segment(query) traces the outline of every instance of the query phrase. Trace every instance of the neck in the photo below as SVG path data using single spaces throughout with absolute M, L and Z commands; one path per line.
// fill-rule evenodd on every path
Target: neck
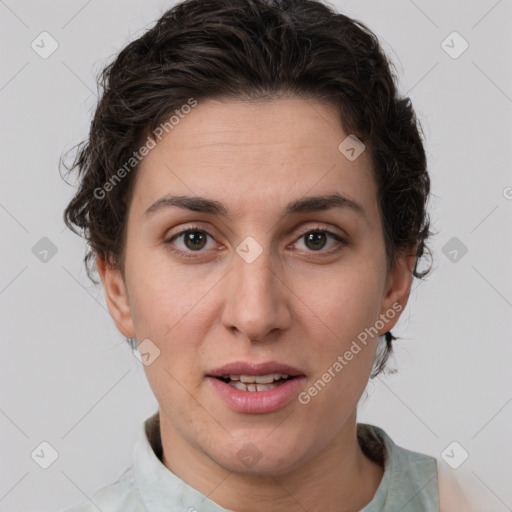
M 381 481 L 384 470 L 380 465 L 370 460 L 362 451 L 357 440 L 356 419 L 355 411 L 333 439 L 327 444 L 323 450 L 285 474 L 273 475 L 269 473 L 252 475 L 232 472 L 217 463 L 203 451 L 187 442 L 162 415 L 160 419 L 160 425 L 163 451 L 162 462 L 174 474 L 224 508 L 241 512 L 255 512 L 263 509 L 269 512 L 279 512 L 285 509 L 334 511 L 339 512 L 359 510 L 371 501 Z

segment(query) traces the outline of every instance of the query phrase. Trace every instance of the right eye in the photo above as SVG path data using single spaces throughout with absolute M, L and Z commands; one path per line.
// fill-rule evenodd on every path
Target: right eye
M 170 239 L 166 240 L 165 243 L 171 250 L 185 257 L 190 258 L 197 257 L 190 253 L 199 252 L 206 252 L 201 250 L 207 245 L 208 237 L 213 238 L 210 234 L 203 229 L 195 226 L 188 226 L 187 228 L 173 235 Z M 175 241 L 181 239 L 184 245 L 184 248 L 175 248 Z

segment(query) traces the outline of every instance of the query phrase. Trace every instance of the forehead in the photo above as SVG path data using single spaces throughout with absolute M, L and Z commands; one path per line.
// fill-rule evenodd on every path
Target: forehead
M 265 155 L 273 156 L 277 153 L 282 155 L 291 150 L 308 152 L 312 150 L 318 153 L 319 149 L 327 150 L 331 153 L 347 135 L 338 118 L 338 113 L 334 106 L 315 100 L 295 98 L 289 98 L 251 101 L 231 100 L 209 100 L 200 103 L 188 114 L 183 116 L 158 146 L 161 151 L 168 149 L 174 151 L 195 151 L 199 149 L 221 152 L 232 148 L 239 152 L 249 153 L 262 152 L 262 161 Z
M 350 135 L 343 130 L 336 107 L 318 101 L 295 98 L 243 102 L 238 100 L 219 100 L 200 102 L 165 134 L 139 165 L 133 198 L 134 208 L 140 212 L 168 193 L 204 196 L 227 203 L 234 209 L 253 211 L 263 204 L 276 206 L 307 195 L 341 194 L 365 205 L 365 210 L 374 210 L 376 191 L 369 152 L 364 150 L 355 160 L 349 160 L 339 147 Z

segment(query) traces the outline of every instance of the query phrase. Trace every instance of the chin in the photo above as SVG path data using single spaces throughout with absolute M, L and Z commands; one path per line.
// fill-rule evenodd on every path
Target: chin
M 279 446 L 274 440 L 261 438 L 251 440 L 251 436 L 246 435 L 241 439 L 228 448 L 224 447 L 220 453 L 214 454 L 213 458 L 215 462 L 227 470 L 238 474 L 242 474 L 250 476 L 268 476 L 269 472 L 272 476 L 277 476 L 288 473 L 297 467 L 306 456 L 303 444 L 299 444 L 301 451 L 297 450 L 296 443 L 291 443 L 287 445 L 280 442 Z

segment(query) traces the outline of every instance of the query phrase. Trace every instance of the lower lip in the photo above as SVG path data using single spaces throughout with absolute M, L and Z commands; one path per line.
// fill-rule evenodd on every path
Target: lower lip
M 297 395 L 305 380 L 306 376 L 295 377 L 276 387 L 266 391 L 259 391 L 253 392 L 241 391 L 215 377 L 207 376 L 206 378 L 224 401 L 232 410 L 242 413 L 268 413 L 276 411 L 284 407 Z

